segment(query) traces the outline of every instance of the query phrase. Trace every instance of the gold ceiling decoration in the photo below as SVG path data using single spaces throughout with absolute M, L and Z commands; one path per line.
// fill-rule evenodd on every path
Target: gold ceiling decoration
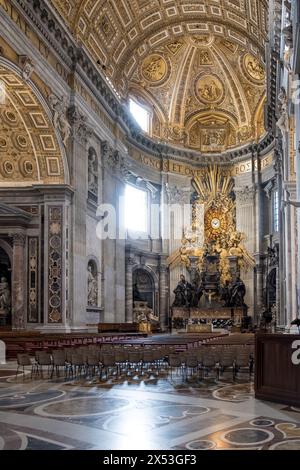
M 166 76 L 168 71 L 168 66 L 166 60 L 161 56 L 157 54 L 152 54 L 145 59 L 142 64 L 141 69 L 143 77 L 148 81 L 155 84 L 162 82 Z
M 265 79 L 265 69 L 263 65 L 252 55 L 248 53 L 248 54 L 245 55 L 244 60 L 244 64 L 246 71 L 250 76 L 253 79 L 257 81 L 263 82 Z
M 221 82 L 217 76 L 209 75 L 202 75 L 195 83 L 197 97 L 203 102 L 207 104 L 217 103 L 221 102 L 224 98 L 224 88 Z
M 267 37 L 268 0 L 204 0 L 198 2 L 188 0 L 51 0 L 54 6 L 76 38 L 81 42 L 95 61 L 105 65 L 106 74 L 120 94 L 126 99 L 130 94 L 147 102 L 153 110 L 152 129 L 152 137 L 203 152 L 220 152 L 258 140 L 263 134 L 262 118 L 263 112 L 262 105 L 266 95 L 264 54 Z
M 27 83 L 12 70 L 5 65 L 0 63 L 0 82 L 5 90 L 5 99 L 0 101 L 0 185 L 20 185 L 27 186 L 44 183 L 50 184 L 65 183 L 63 159 L 60 149 L 52 124 L 34 91 Z

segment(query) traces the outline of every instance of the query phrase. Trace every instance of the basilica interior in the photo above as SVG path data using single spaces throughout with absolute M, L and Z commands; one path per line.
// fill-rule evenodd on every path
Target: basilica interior
M 300 236 L 300 105 L 300 8 L 298 0 L 0 0 L 0 450 L 105 450 L 109 449 L 228 450 L 300 450 Z

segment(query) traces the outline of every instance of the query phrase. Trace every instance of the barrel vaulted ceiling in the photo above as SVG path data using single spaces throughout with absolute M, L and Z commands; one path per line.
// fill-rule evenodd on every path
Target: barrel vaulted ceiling
M 53 5 L 75 37 L 85 48 L 95 62 L 101 65 L 106 74 L 122 97 L 134 96 L 148 107 L 152 117 L 151 135 L 158 139 L 204 152 L 220 152 L 258 140 L 264 134 L 263 107 L 266 93 L 264 55 L 267 34 L 268 2 L 264 0 L 71 0 L 52 0 Z

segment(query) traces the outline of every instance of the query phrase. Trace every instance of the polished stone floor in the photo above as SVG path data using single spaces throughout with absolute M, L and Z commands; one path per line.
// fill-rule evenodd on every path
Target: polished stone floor
M 152 449 L 159 450 L 254 449 L 300 450 L 300 409 L 256 400 L 253 395 L 253 380 L 249 381 L 247 374 L 242 374 L 234 384 L 230 374 L 224 374 L 218 382 L 213 376 L 202 381 L 196 376 L 183 380 L 180 375 L 170 376 L 163 370 L 158 377 L 150 372 L 142 376 L 134 375 L 106 380 L 78 378 L 71 380 L 60 378 L 50 379 L 45 371 L 43 379 L 31 378 L 30 373 L 16 377 L 16 364 L 12 362 L 0 367 L 0 449 L 11 450 L 23 449 L 56 450 L 79 449 L 124 450 Z

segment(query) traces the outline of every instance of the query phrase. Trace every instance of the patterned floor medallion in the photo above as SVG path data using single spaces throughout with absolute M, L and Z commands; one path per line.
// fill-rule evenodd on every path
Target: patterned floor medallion
M 233 381 L 230 374 L 225 374 L 218 380 L 214 375 L 201 379 L 198 375 L 183 377 L 179 374 L 168 375 L 164 369 L 158 375 L 153 371 L 123 373 L 121 377 L 79 377 L 72 379 L 62 376 L 51 379 L 46 373 L 43 377 L 31 378 L 29 374 L 16 378 L 15 363 L 0 368 L 0 450 L 41 450 L 96 449 L 103 450 L 170 449 L 195 451 L 202 450 L 300 450 L 300 422 L 298 409 L 254 400 L 253 381 L 244 376 Z

